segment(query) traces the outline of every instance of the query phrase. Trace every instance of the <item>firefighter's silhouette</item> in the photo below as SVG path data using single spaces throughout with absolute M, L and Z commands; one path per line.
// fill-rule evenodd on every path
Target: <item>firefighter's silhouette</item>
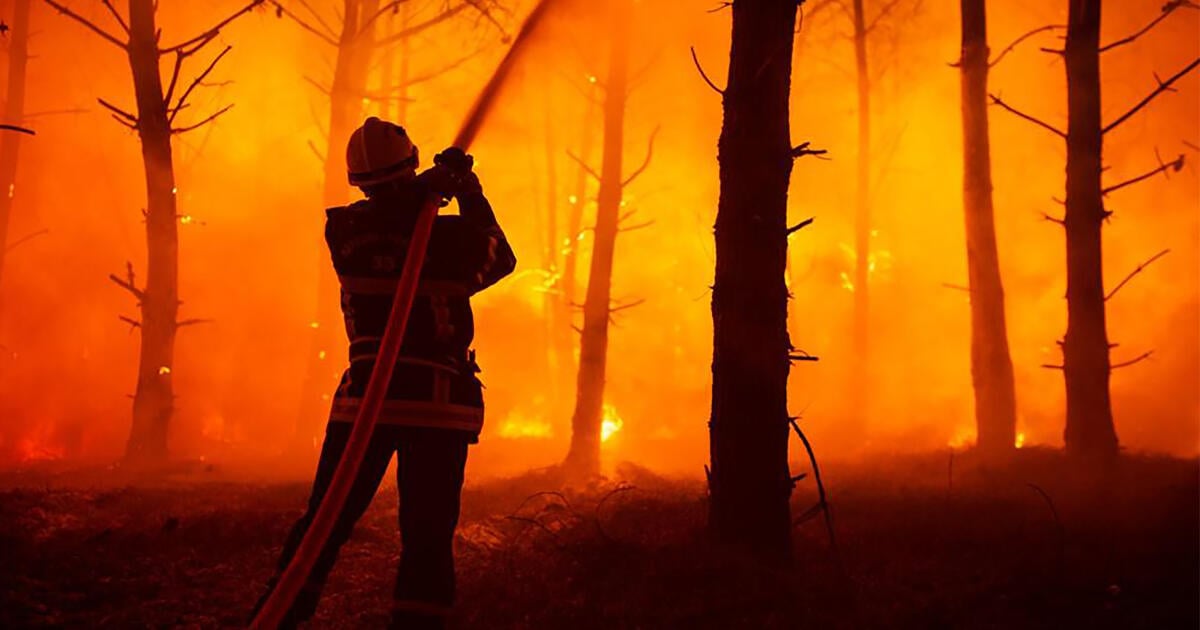
M 458 201 L 459 213 L 436 218 L 402 348 L 376 428 L 342 513 L 309 578 L 286 618 L 285 626 L 293 626 L 313 616 L 325 581 L 342 546 L 371 501 L 394 454 L 396 458 L 402 552 L 395 587 L 393 625 L 406 628 L 440 628 L 454 600 L 455 583 L 452 543 L 457 521 L 468 445 L 476 442 L 483 423 L 482 388 L 471 344 L 474 332 L 470 297 L 512 272 L 516 260 L 475 175 L 471 157 L 453 147 L 438 155 L 435 166 L 418 176 L 418 150 L 401 126 L 371 117 L 353 134 L 347 146 L 349 182 L 362 190 L 367 199 L 327 211 L 325 236 L 341 286 L 341 303 L 349 344 L 349 365 L 336 392 L 307 511 L 292 528 L 279 561 L 280 572 L 289 564 L 327 489 L 347 441 L 373 366 L 419 210 L 431 192 Z

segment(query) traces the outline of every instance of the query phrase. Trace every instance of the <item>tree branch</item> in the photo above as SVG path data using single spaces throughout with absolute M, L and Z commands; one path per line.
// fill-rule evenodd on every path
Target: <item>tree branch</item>
M 234 104 L 229 104 L 206 118 L 192 125 L 178 128 L 171 128 L 171 134 L 180 134 L 197 129 L 198 128 L 213 121 L 220 116 L 227 112 L 234 107 Z
M 658 125 L 649 136 L 647 152 L 641 165 L 630 174 L 625 180 L 621 182 L 621 187 L 624 188 L 630 185 L 640 176 L 644 173 L 651 163 L 653 156 L 655 141 L 657 136 L 661 129 L 661 125 Z
M 277 1 L 273 0 L 272 3 L 276 9 L 275 13 L 278 18 L 286 16 L 303 29 L 314 35 L 329 45 L 334 47 L 338 47 L 338 42 L 334 37 L 323 32 L 309 24 L 297 15 L 286 8 Z
M 463 2 L 455 6 L 447 8 L 441 13 L 427 20 L 396 32 L 377 41 L 375 45 L 387 45 L 404 39 L 420 33 L 439 24 L 448 20 L 464 10 L 469 6 L 472 6 L 470 2 Z
M 811 142 L 806 141 L 793 148 L 790 155 L 794 159 L 806 156 L 814 156 L 819 159 L 828 160 L 829 158 L 824 157 L 828 152 L 828 150 L 822 149 L 815 149 L 811 148 Z
M 111 111 L 114 115 L 123 119 L 135 128 L 139 121 L 135 115 L 119 108 L 101 98 L 97 98 L 97 100 L 102 106 Z
M 708 77 L 699 60 L 694 46 L 690 48 L 692 57 L 694 64 L 700 75 L 707 84 L 711 88 L 717 93 L 723 96 L 725 92 L 720 88 Z
M 1032 116 L 1018 110 L 1010 106 L 1004 102 L 997 96 L 993 94 L 989 94 L 992 103 L 1019 117 L 1035 124 L 1055 134 L 1064 139 L 1066 138 L 1066 133 L 1051 125 Z
M 1200 8 L 1196 3 L 1185 0 L 1170 0 L 1162 6 L 1160 14 L 1144 27 L 1131 35 L 1106 45 L 1100 47 L 1098 52 L 1103 53 L 1116 48 L 1133 42 L 1151 30 L 1172 13 L 1176 10 L 1184 6 L 1195 8 Z
M 31 129 L 20 126 L 8 124 L 0 124 L 0 130 L 6 130 L 18 132 L 23 133 L 29 135 L 36 135 L 35 131 Z
M 105 40 L 124 50 L 128 47 L 126 43 L 119 40 L 114 36 L 90 21 L 75 13 L 66 7 L 53 0 L 42 0 L 48 5 L 55 9 L 60 13 L 78 22 L 91 30 Z
M 182 328 L 195 325 L 211 323 L 215 323 L 215 320 L 209 319 L 192 318 L 179 321 L 176 324 L 176 328 Z
M 1161 173 L 1165 175 L 1170 171 L 1179 172 L 1184 165 L 1185 159 L 1184 154 L 1180 154 L 1176 160 L 1166 163 L 1162 163 L 1160 158 L 1160 165 L 1154 169 L 1143 174 L 1120 183 L 1103 189 L 1101 194 L 1105 196 L 1111 193 L 1149 178 Z
M 226 46 L 194 80 L 189 86 L 180 96 L 174 107 L 170 107 L 168 122 L 172 124 L 181 109 L 185 106 L 187 99 L 197 86 L 211 73 L 222 58 L 231 51 L 231 46 Z
M 1200 65 L 1200 57 L 1198 57 L 1187 66 L 1174 75 L 1165 82 L 1160 80 L 1157 88 L 1141 101 L 1127 112 L 1105 127 L 1102 131 L 1105 135 L 1110 132 L 1135 114 L 1147 105 L 1155 98 L 1163 92 L 1168 90 L 1170 86 L 1196 67 Z
M 1151 357 L 1154 351 L 1148 351 L 1133 359 L 1118 363 L 1110 366 L 1110 371 L 1126 367 L 1128 367 L 1141 362 Z
M 128 36 L 130 32 L 128 25 L 113 5 L 110 0 L 102 0 L 102 4 L 107 8 L 117 22 Z
M 864 29 L 864 36 L 869 35 L 888 14 L 899 4 L 900 0 L 892 0 L 887 4 L 885 5 L 871 22 Z
M 4 248 L 5 254 L 10 253 L 19 246 L 38 237 L 49 233 L 50 229 L 41 229 L 16 240 L 9 244 Z
M 192 38 L 174 46 L 159 50 L 160 54 L 179 53 L 189 56 L 202 48 L 216 37 L 225 26 L 264 3 L 267 0 L 251 0 L 248 4 L 206 31 Z
M 127 262 L 126 273 L 126 277 L 124 280 L 115 274 L 110 274 L 109 279 L 116 284 L 133 294 L 139 301 L 143 301 L 145 297 L 145 292 L 136 287 L 134 273 L 132 263 Z
M 1130 273 L 1115 287 L 1103 298 L 1106 302 L 1112 298 L 1121 289 L 1137 275 L 1155 261 L 1169 253 L 1170 249 L 1164 249 L 1139 265 Z
M 1066 25 L 1047 25 L 1027 32 L 1016 39 L 1006 47 L 992 60 L 987 63 L 989 68 L 995 67 L 1005 56 L 1021 43 L 1027 39 L 1035 35 L 1046 31 L 1059 30 L 1066 30 Z
M 571 151 L 567 150 L 566 152 L 568 157 L 578 164 L 584 171 L 586 173 L 592 177 L 597 181 L 601 179 L 600 175 L 581 158 L 577 156 Z
M 785 234 L 790 235 L 810 225 L 815 221 L 815 217 L 811 217 L 793 226 L 788 228 Z
M 134 329 L 139 328 L 142 326 L 141 322 L 126 316 L 122 315 L 118 315 L 119 320 L 129 324 L 130 328 L 129 333 L 132 333 Z

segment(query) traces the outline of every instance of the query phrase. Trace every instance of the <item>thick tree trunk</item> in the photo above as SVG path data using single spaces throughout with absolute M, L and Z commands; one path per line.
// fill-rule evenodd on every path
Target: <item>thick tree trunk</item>
M 870 87 L 864 0 L 853 0 L 854 37 L 857 89 L 858 148 L 857 153 L 854 227 L 855 241 L 855 262 L 853 286 L 853 352 L 851 372 L 852 404 L 851 431 L 864 432 L 870 408 L 870 312 L 869 308 L 871 251 L 870 182 L 871 120 Z
M 177 328 L 178 298 L 178 251 L 177 214 L 171 143 L 171 132 L 159 70 L 159 58 L 154 0 L 129 0 L 130 39 L 128 53 L 136 97 L 139 138 L 141 142 L 147 190 L 146 226 L 148 259 L 144 294 L 141 298 L 141 340 L 137 385 L 133 407 L 133 426 L 126 449 L 127 459 L 143 461 L 166 458 L 168 431 L 173 412 L 173 355 Z
M 599 474 L 603 408 L 611 301 L 611 278 L 622 196 L 624 132 L 624 122 L 628 88 L 629 0 L 614 0 L 611 46 L 608 77 L 605 84 L 603 156 L 593 246 L 587 290 L 583 311 L 584 319 L 580 343 L 580 353 L 576 390 L 576 403 L 572 419 L 572 440 L 564 467 L 577 477 Z
M 961 0 L 962 31 L 961 70 L 964 155 L 964 199 L 971 319 L 971 365 L 974 390 L 978 449 L 988 457 L 1003 457 L 1011 452 L 1015 444 L 1016 412 L 1013 370 L 1007 339 L 1004 299 L 994 225 L 987 98 L 989 52 L 987 38 L 986 0 Z
M 710 475 L 711 509 L 710 524 L 716 539 L 750 551 L 763 558 L 781 560 L 790 557 L 789 475 L 787 459 L 789 432 L 786 392 L 788 370 L 787 291 L 785 286 L 787 197 L 792 163 L 790 156 L 789 101 L 793 38 L 797 4 L 792 0 L 764 0 L 732 3 L 733 25 L 728 85 L 724 95 L 724 123 L 719 143 L 720 198 L 715 228 L 716 266 L 712 305 L 714 338 L 712 411 L 710 421 L 711 470 Z
M 379 5 L 378 0 L 343 0 L 343 25 L 330 93 L 330 115 L 324 169 L 324 189 L 322 201 L 325 208 L 345 205 L 350 198 L 345 159 L 345 149 L 350 136 L 361 121 L 363 96 L 366 92 L 370 59 L 374 43 L 373 33 L 361 31 L 361 23 L 376 13 Z M 338 282 L 326 255 L 322 230 L 320 234 L 316 313 L 312 322 L 309 351 L 301 395 L 301 405 L 295 438 L 298 446 L 311 448 L 329 409 L 329 398 L 346 363 L 346 342 L 338 297 Z
M 24 115 L 25 88 L 28 57 L 28 48 L 30 0 L 16 0 L 9 32 L 10 41 L 8 51 L 8 77 L 3 123 L 22 126 Z M 4 131 L 0 136 L 0 278 L 2 278 L 8 241 L 8 232 L 15 195 L 19 148 L 22 134 Z
M 1071 0 L 1065 54 L 1068 87 L 1067 190 L 1065 222 L 1067 257 L 1067 291 L 1068 325 L 1063 344 L 1067 415 L 1064 437 L 1067 452 L 1074 455 L 1103 459 L 1115 457 L 1118 449 L 1109 393 L 1110 362 L 1106 323 L 1102 260 L 1102 226 L 1106 216 L 1102 196 L 1102 142 L 1100 70 L 1099 65 L 1100 0 Z

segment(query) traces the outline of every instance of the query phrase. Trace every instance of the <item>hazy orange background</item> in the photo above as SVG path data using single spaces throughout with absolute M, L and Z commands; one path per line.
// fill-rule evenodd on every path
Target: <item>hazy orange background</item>
M 899 11 L 873 41 L 876 259 L 872 290 L 874 392 L 869 442 L 850 442 L 839 430 L 856 392 L 847 385 L 851 297 L 840 274 L 851 271 L 856 109 L 849 21 L 835 8 L 805 21 L 797 42 L 793 98 L 793 139 L 831 150 L 832 161 L 799 161 L 790 194 L 793 220 L 816 216 L 817 223 L 792 237 L 793 342 L 822 360 L 794 368 L 791 404 L 827 456 L 940 448 L 972 438 L 966 294 L 942 284 L 965 284 L 959 100 L 957 3 L 926 3 L 916 12 Z M 237 106 L 214 124 L 175 139 L 181 213 L 194 219 L 181 227 L 181 317 L 213 318 L 216 323 L 181 330 L 174 374 L 179 399 L 173 446 L 180 455 L 271 460 L 284 446 L 295 420 L 321 249 L 321 167 L 308 142 L 324 149 L 329 102 L 304 77 L 328 84 L 334 50 L 264 9 L 237 21 L 189 69 L 196 73 L 224 42 L 234 47 L 212 78 L 233 83 L 199 91 L 182 122 L 197 120 L 226 102 Z M 64 454 L 114 458 L 126 438 L 138 340 L 116 316 L 137 314 L 131 297 L 105 279 L 129 262 L 144 277 L 143 186 L 138 140 L 95 103 L 96 96 L 132 108 L 129 68 L 121 52 L 35 1 L 27 112 L 80 111 L 30 116 L 38 135 L 23 141 L 10 240 L 44 228 L 50 232 L 10 252 L 0 287 L 0 462 Z M 711 324 L 708 293 L 713 263 L 711 232 L 718 191 L 715 149 L 721 122 L 720 100 L 695 73 L 688 48 L 694 45 L 710 76 L 722 84 L 728 52 L 729 12 L 707 13 L 713 2 L 640 1 L 633 70 L 641 76 L 628 108 L 626 170 L 640 163 L 650 131 L 662 125 L 651 169 L 627 191 L 627 204 L 654 225 L 619 237 L 613 295 L 647 302 L 619 314 L 611 338 L 607 399 L 623 419 L 623 428 L 606 443 L 610 456 L 669 471 L 698 473 L 706 457 Z M 548 345 L 542 295 L 549 155 L 556 166 L 558 224 L 563 226 L 576 169 L 564 152 L 579 149 L 588 76 L 604 76 L 605 38 L 592 15 L 558 15 L 514 77 L 475 147 L 481 177 L 520 260 L 519 273 L 476 300 L 478 345 L 489 408 L 487 427 L 472 464 L 476 471 L 500 473 L 551 464 L 566 451 L 571 391 L 556 402 L 545 358 Z M 1153 168 L 1157 147 L 1165 158 L 1188 152 L 1185 170 L 1114 193 L 1107 203 L 1115 213 L 1105 232 L 1106 281 L 1110 287 L 1157 250 L 1172 249 L 1108 304 L 1117 360 L 1154 350 L 1153 359 L 1115 373 L 1112 384 L 1118 433 L 1125 448 L 1195 455 L 1200 448 L 1200 189 L 1195 156 L 1181 141 L 1200 144 L 1200 82 L 1193 73 L 1106 139 L 1109 184 Z M 1061 140 L 993 107 L 992 124 L 996 211 L 1020 414 L 1026 444 L 1060 445 L 1064 404 L 1061 372 L 1039 368 L 1060 359 L 1056 345 L 1065 328 L 1063 235 L 1040 214 L 1061 212 L 1065 147 Z M 413 66 L 417 75 L 482 44 L 485 51 L 451 73 L 414 87 L 407 125 L 427 156 L 446 145 L 504 49 L 496 30 L 468 19 L 415 42 Z M 1136 43 L 1105 54 L 1103 111 L 1110 121 L 1155 87 L 1153 73 L 1168 77 L 1200 54 L 1200 12 L 1183 10 Z M 990 89 L 1024 110 L 1065 127 L 1065 79 L 1061 60 L 1037 49 L 1061 44 L 1047 33 L 1015 50 L 992 74 Z M 994 51 L 1037 25 L 1066 22 L 1066 2 L 992 0 L 990 40 Z M 188 38 L 237 8 L 239 1 L 167 1 L 159 6 L 164 44 Z M 1134 32 L 1155 16 L 1162 2 L 1105 2 L 1105 40 Z M 75 0 L 70 7 L 115 30 L 99 3 Z M 520 424 L 549 425 L 549 438 L 505 438 Z M 531 3 L 525 0 L 507 21 L 513 31 Z M 313 2 L 335 20 L 331 0 Z

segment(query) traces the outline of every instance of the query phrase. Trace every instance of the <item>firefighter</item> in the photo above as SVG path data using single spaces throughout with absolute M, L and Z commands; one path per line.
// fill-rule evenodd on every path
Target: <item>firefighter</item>
M 332 533 L 284 624 L 291 627 L 311 617 L 337 554 L 375 494 L 392 457 L 396 453 L 402 550 L 394 593 L 393 626 L 407 628 L 441 628 L 454 600 L 455 582 L 452 543 L 457 523 L 468 445 L 476 442 L 483 423 L 482 388 L 471 344 L 474 330 L 470 298 L 512 272 L 516 260 L 473 171 L 473 159 L 459 149 L 449 148 L 435 159 L 435 166 L 418 176 L 418 150 L 402 127 L 371 116 L 351 137 L 347 149 L 349 182 L 363 191 L 366 199 L 327 211 L 325 236 L 341 286 L 341 307 L 349 340 L 349 365 L 336 392 L 308 507 L 287 538 L 278 566 L 281 573 L 293 557 L 326 491 L 348 439 L 379 348 L 418 213 L 430 193 L 458 201 L 459 215 L 440 215 L 435 222 L 402 347 L 378 422 L 356 479 Z

